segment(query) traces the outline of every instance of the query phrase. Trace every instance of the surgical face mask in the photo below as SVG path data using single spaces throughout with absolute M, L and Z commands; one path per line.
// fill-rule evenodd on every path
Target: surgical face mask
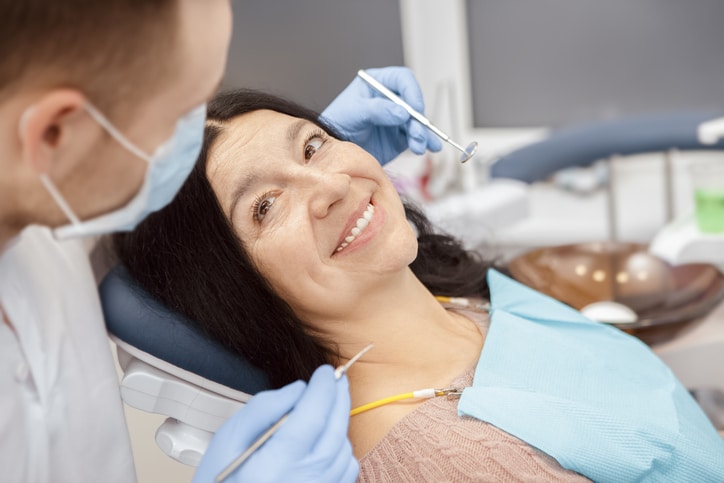
M 111 212 L 86 220 L 81 221 L 70 207 L 48 176 L 44 173 L 39 177 L 52 198 L 72 223 L 55 229 L 54 236 L 58 239 L 98 235 L 119 231 L 131 231 L 149 214 L 164 207 L 172 200 L 192 170 L 202 146 L 206 112 L 206 103 L 201 104 L 179 119 L 172 137 L 157 148 L 153 154 L 149 155 L 131 142 L 119 131 L 91 104 L 87 103 L 85 109 L 114 139 L 130 152 L 147 162 L 148 166 L 143 184 L 134 197 L 126 205 Z

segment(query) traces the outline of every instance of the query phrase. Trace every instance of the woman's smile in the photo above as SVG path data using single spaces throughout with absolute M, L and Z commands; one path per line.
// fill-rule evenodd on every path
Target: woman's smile
M 357 210 L 351 215 L 342 233 L 342 236 L 335 250 L 332 255 L 338 255 L 344 251 L 349 251 L 359 246 L 372 237 L 369 236 L 362 236 L 369 232 L 374 236 L 372 232 L 377 230 L 367 228 L 372 224 L 378 225 L 377 219 L 383 217 L 381 210 L 377 210 L 370 200 L 365 203 L 363 202 L 364 207 Z

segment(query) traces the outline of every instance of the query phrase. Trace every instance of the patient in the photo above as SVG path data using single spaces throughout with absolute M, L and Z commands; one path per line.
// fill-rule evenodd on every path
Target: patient
M 404 205 L 376 159 L 355 145 L 335 138 L 332 130 L 320 124 L 315 113 L 274 97 L 245 90 L 221 95 L 210 104 L 204 147 L 196 167 L 175 200 L 165 209 L 151 216 L 132 233 L 115 236 L 117 255 L 139 282 L 162 302 L 199 324 L 211 335 L 267 372 L 273 385 L 280 386 L 299 378 L 307 379 L 321 363 L 341 364 L 372 341 L 376 346 L 348 371 L 353 407 L 395 394 L 427 387 L 468 386 L 484 342 L 487 320 L 486 314 L 444 308 L 431 294 L 488 298 L 485 275 L 488 265 L 451 238 L 434 233 L 421 212 Z M 361 461 L 360 480 L 437 480 L 502 479 L 575 481 L 583 478 L 562 468 L 554 459 L 483 421 L 456 416 L 457 401 L 443 398 L 384 406 L 352 417 L 349 436 Z
M 210 105 L 204 145 L 195 169 L 173 203 L 150 217 L 133 232 L 115 236 L 115 247 L 121 261 L 152 295 L 198 324 L 213 337 L 266 371 L 275 387 L 310 375 L 319 364 L 341 365 L 371 341 L 376 346 L 348 371 L 353 408 L 392 395 L 421 388 L 469 387 L 486 338 L 488 319 L 484 312 L 441 305 L 433 295 L 489 298 L 485 276 L 489 265 L 448 236 L 435 234 L 422 213 L 404 204 L 377 161 L 356 145 L 339 140 L 333 131 L 319 122 L 315 113 L 275 97 L 251 91 L 237 91 L 219 96 Z M 555 459 L 494 426 L 474 418 L 457 416 L 457 400 L 440 397 L 431 400 L 394 403 L 351 417 L 349 435 L 360 463 L 360 481 L 579 481 L 587 478 L 561 467 Z

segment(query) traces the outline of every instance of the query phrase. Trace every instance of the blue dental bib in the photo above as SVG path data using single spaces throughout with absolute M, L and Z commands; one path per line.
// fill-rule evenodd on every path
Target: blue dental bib
M 705 482 L 724 481 L 724 442 L 697 404 L 671 371 L 645 344 L 613 327 L 589 320 L 577 311 L 504 276 L 490 269 L 488 277 L 491 293 L 491 323 L 471 387 L 464 389 L 457 413 L 488 422 L 552 456 L 563 466 L 598 482 L 659 481 L 684 482 Z

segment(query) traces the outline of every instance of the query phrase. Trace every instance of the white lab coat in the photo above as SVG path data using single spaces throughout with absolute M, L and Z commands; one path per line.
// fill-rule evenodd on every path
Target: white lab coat
M 0 482 L 132 482 L 136 479 L 129 438 L 121 403 L 117 377 L 104 325 L 95 282 L 82 241 L 56 242 L 47 228 L 29 227 L 7 245 L 0 255 L 0 303 L 14 327 L 15 333 L 6 323 L 0 323 Z

